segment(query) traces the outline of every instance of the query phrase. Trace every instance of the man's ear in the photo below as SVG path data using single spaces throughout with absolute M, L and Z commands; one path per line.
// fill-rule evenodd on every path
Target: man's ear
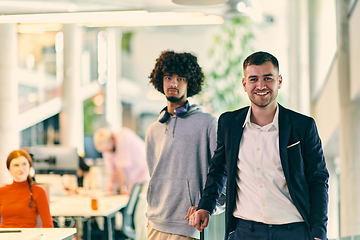
M 279 84 L 278 89 L 281 89 L 282 83 L 282 75 L 279 75 L 278 82 L 279 80 Z
M 242 83 L 244 91 L 246 92 L 246 79 L 244 78 L 242 78 Z

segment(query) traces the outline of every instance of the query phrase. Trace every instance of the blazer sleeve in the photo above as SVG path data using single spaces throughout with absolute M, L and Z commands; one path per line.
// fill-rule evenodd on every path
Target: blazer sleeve
M 327 212 L 328 202 L 328 182 L 329 174 L 327 170 L 324 156 L 319 135 L 317 129 L 315 122 L 312 118 L 311 121 L 306 132 L 305 139 L 303 154 L 303 158 L 305 162 L 305 176 L 308 183 L 310 200 L 310 229 L 313 236 L 322 239 L 326 239 Z
M 222 125 L 224 125 L 222 119 L 223 119 L 221 115 L 218 122 L 217 139 L 217 146 L 215 150 L 212 158 L 210 164 L 209 172 L 208 172 L 204 190 L 197 209 L 204 209 L 212 213 L 216 206 L 216 203 L 221 194 L 226 181 L 226 175 L 225 152 L 225 148 L 224 141 L 222 133 Z
M 42 228 L 52 228 L 54 227 L 51 214 L 50 215 L 50 210 L 48 198 L 46 193 L 44 189 L 38 186 L 37 189 L 36 196 L 34 196 L 34 200 L 36 204 L 38 211 L 42 221 Z
M 211 156 L 208 161 L 210 166 L 211 159 L 213 156 L 217 146 L 217 127 L 218 123 L 216 118 L 214 116 L 214 118 L 210 125 L 208 129 L 208 136 L 209 142 L 210 156 Z

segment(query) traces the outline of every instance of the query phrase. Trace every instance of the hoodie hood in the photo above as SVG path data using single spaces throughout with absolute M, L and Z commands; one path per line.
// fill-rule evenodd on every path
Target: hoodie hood
M 176 111 L 174 115 L 175 116 L 184 118 L 194 113 L 199 111 L 202 112 L 201 107 L 195 104 L 194 104 L 190 106 L 188 101 L 186 104 L 186 105 L 179 107 L 176 109 L 182 108 L 180 113 L 180 110 Z M 170 119 L 170 115 L 167 111 L 167 106 L 165 106 L 160 112 L 158 119 L 161 123 L 164 123 L 168 121 Z M 166 114 L 169 114 L 168 118 L 164 121 L 162 122 L 161 119 L 163 119 Z

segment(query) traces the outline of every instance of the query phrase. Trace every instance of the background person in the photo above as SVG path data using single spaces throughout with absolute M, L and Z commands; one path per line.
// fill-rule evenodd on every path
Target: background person
M 134 132 L 128 128 L 124 127 L 119 132 L 112 132 L 107 128 L 102 128 L 96 131 L 94 135 L 94 145 L 97 151 L 102 153 L 103 158 L 107 171 L 110 175 L 110 180 L 107 189 L 109 192 L 113 192 L 116 184 L 118 185 L 120 194 L 130 194 L 133 186 L 137 183 L 145 183 L 142 187 L 142 192 L 147 191 L 147 183 L 150 178 L 146 162 L 144 141 Z M 145 215 L 147 206 L 145 198 L 139 197 L 135 211 L 134 223 L 135 227 L 136 240 L 144 240 L 146 236 L 146 232 L 147 220 Z
M 184 217 L 190 206 L 198 204 L 205 182 L 211 157 L 216 145 L 216 132 L 217 122 L 215 117 L 202 111 L 197 105 L 190 105 L 187 98 L 195 95 L 201 91 L 204 76 L 195 56 L 189 53 L 176 53 L 172 51 L 164 51 L 157 60 L 150 76 L 150 81 L 158 91 L 165 95 L 168 104 L 161 112 L 158 120 L 150 126 L 146 134 L 147 160 L 151 177 L 148 190 L 148 209 L 147 213 L 148 221 L 148 240 L 172 239 L 192 239 L 201 237 L 194 227 L 189 226 L 187 221 Z
M 235 111 L 222 114 L 219 119 L 218 132 L 218 145 L 212 160 L 203 195 L 198 206 L 199 210 L 190 216 L 189 224 L 201 230 L 207 226 L 210 214 L 213 210 L 218 195 L 227 177 L 226 198 L 226 226 L 225 239 L 272 239 L 279 240 L 286 239 L 301 240 L 320 239 L 325 240 L 327 231 L 328 181 L 329 176 L 326 166 L 320 139 L 314 119 L 285 108 L 277 103 L 277 95 L 283 80 L 279 72 L 278 60 L 272 55 L 266 52 L 256 52 L 246 58 L 243 65 L 244 75 L 241 83 L 251 102 L 250 106 Z
M 103 158 L 107 171 L 110 175 L 110 179 L 107 187 L 107 191 L 112 192 L 115 190 L 115 186 L 117 183 L 120 194 L 129 194 L 134 184 L 149 181 L 149 174 L 146 163 L 145 150 L 145 145 L 143 140 L 134 132 L 128 128 L 124 127 L 119 131 L 117 132 L 112 132 L 107 128 L 102 128 L 96 131 L 94 135 L 94 146 L 98 152 L 102 153 Z
M 42 222 L 42 227 L 47 228 L 53 228 L 53 223 L 51 214 L 50 214 L 48 197 L 45 191 L 42 187 L 33 184 L 32 179 L 29 174 L 30 167 L 32 167 L 33 162 L 29 154 L 24 150 L 13 150 L 7 158 L 6 165 L 13 178 L 13 183 L 0 188 L 0 202 L 1 228 L 35 228 L 37 225 L 37 218 L 39 214 Z

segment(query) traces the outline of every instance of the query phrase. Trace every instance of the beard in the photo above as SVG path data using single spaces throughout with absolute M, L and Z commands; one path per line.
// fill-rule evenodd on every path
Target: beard
M 250 101 L 256 106 L 261 108 L 265 108 L 266 107 L 275 100 L 277 99 L 278 92 L 276 92 L 275 95 L 270 95 L 270 97 L 267 102 L 264 102 L 256 101 L 255 98 L 250 98 Z
M 173 103 L 174 103 L 178 102 L 184 98 L 185 94 L 180 97 L 176 97 L 170 96 L 171 97 L 166 96 L 167 100 Z

